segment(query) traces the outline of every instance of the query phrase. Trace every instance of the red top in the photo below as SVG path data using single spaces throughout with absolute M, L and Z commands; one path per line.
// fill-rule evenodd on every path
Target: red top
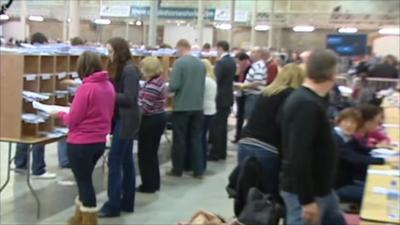
M 278 65 L 275 60 L 272 59 L 267 62 L 267 85 L 271 84 L 274 80 L 276 77 L 278 73 Z

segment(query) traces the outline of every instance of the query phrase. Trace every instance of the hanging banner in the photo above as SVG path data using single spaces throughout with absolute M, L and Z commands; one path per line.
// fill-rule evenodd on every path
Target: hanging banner
M 100 8 L 100 16 L 109 17 L 129 17 L 131 8 L 130 6 L 118 5 L 102 5 Z
M 214 20 L 217 21 L 230 21 L 230 9 L 216 9 L 215 11 L 215 15 Z M 249 18 L 249 11 L 237 10 L 235 12 L 235 22 L 248 22 Z
M 198 11 L 197 8 L 189 8 L 167 7 L 161 7 L 158 11 L 158 17 L 164 19 L 197 19 L 197 15 Z M 137 7 L 133 6 L 132 8 L 131 6 L 130 16 L 143 18 L 144 17 L 148 17 L 150 13 L 150 7 Z M 205 9 L 205 12 L 204 19 L 210 20 L 214 20 L 215 9 Z

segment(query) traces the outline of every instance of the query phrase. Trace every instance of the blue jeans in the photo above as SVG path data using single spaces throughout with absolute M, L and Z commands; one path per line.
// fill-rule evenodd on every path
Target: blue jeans
M 62 139 L 57 143 L 58 149 L 58 159 L 59 167 L 62 168 L 68 168 L 70 165 L 68 157 L 67 146 L 66 139 Z
M 254 109 L 255 108 L 260 95 L 256 94 L 248 94 L 247 96 L 246 94 L 245 106 L 245 110 L 244 115 L 245 113 L 245 119 L 249 119 L 251 116 Z
M 108 201 L 103 205 L 102 212 L 109 215 L 118 216 L 120 211 L 133 212 L 134 210 L 135 193 L 136 189 L 135 178 L 135 171 L 133 151 L 133 139 L 120 139 L 121 122 L 119 119 L 115 125 L 113 135 L 111 149 L 109 153 L 108 160 L 109 173 L 108 176 Z
M 239 143 L 238 162 L 240 165 L 247 158 L 253 156 L 259 160 L 263 169 L 263 173 L 265 178 L 265 184 L 267 184 L 266 191 L 271 194 L 277 199 L 279 198 L 279 178 L 280 162 L 279 155 L 260 147 L 254 145 Z
M 15 165 L 17 169 L 27 169 L 27 154 L 30 147 L 32 147 L 32 174 L 35 175 L 41 175 L 45 173 L 46 171 L 46 165 L 44 160 L 45 154 L 45 150 L 44 145 L 35 145 L 31 146 L 28 144 L 17 144 L 16 148 L 15 159 Z
M 320 219 L 319 225 L 347 225 L 342 212 L 339 205 L 339 201 L 334 191 L 331 192 L 331 193 L 325 196 L 316 198 L 316 201 L 319 207 L 320 213 Z M 287 224 L 292 225 L 292 224 L 301 225 L 309 225 L 302 218 L 302 206 L 299 201 L 297 195 L 289 192 L 281 191 L 281 195 L 284 201 L 286 208 L 286 214 Z
M 355 181 L 353 184 L 344 186 L 335 190 L 340 200 L 346 202 L 361 203 L 362 201 L 363 194 L 364 190 L 364 182 L 359 181 Z

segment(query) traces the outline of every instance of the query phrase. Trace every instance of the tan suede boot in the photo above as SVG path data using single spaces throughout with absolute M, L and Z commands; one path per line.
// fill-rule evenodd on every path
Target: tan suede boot
M 80 209 L 82 214 L 82 225 L 98 225 L 97 216 L 98 209 L 96 207 L 92 208 L 82 206 Z
M 70 219 L 69 217 L 68 224 L 71 225 L 82 225 L 82 214 L 80 208 L 82 207 L 82 203 L 80 202 L 78 198 L 76 198 L 75 201 L 76 207 L 74 217 L 73 215 Z

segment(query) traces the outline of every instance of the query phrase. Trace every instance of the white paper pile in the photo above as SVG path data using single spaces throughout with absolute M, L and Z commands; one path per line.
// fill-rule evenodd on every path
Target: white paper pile
M 50 114 L 60 112 L 64 112 L 68 113 L 70 109 L 69 107 L 60 106 L 56 105 L 48 105 L 40 103 L 36 101 L 33 101 L 32 104 L 33 108 Z
M 23 99 L 24 99 L 29 102 L 37 101 L 41 101 L 48 100 L 49 98 L 49 96 L 41 93 L 38 93 L 30 91 L 23 91 L 22 94 L 23 95 Z
M 22 120 L 27 123 L 34 124 L 44 123 L 46 120 L 47 119 L 43 117 L 43 116 L 35 114 L 30 113 L 26 113 L 22 114 Z
M 54 132 L 62 133 L 63 134 L 67 134 L 68 132 L 68 128 L 62 127 L 54 127 Z
M 399 153 L 399 152 L 388 149 L 380 148 L 379 149 L 375 149 L 370 152 L 371 156 L 375 157 L 382 158 L 392 157 L 398 155 L 396 156 L 400 156 Z

